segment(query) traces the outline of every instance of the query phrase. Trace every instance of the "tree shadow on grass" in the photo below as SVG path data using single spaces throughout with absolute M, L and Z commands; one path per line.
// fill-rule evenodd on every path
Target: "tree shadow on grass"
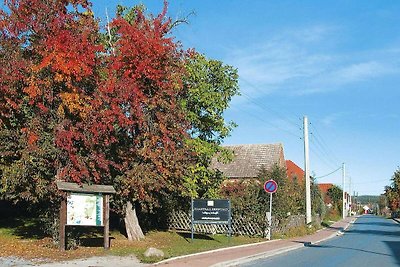
M 104 247 L 104 237 L 81 237 L 79 241 L 80 246 L 87 247 Z M 111 241 L 115 239 L 114 237 L 109 237 L 109 243 L 110 245 Z
M 42 239 L 50 236 L 45 233 L 44 229 L 44 225 L 35 212 L 31 211 L 27 208 L 28 204 L 24 203 L 14 204 L 10 201 L 0 200 L 0 212 L 1 216 L 0 223 L 0 229 L 4 229 L 12 235 L 22 239 Z
M 208 235 L 204 234 L 194 234 L 193 239 L 196 240 L 212 240 L 220 243 L 221 242 L 213 238 Z M 189 244 L 191 241 L 191 233 L 183 232 L 178 232 L 177 234 L 184 238 Z
M 42 239 L 49 236 L 44 231 L 42 227 L 42 223 L 39 219 L 35 218 L 14 217 L 14 218 L 9 217 L 5 219 L 0 220 L 0 228 L 9 229 L 10 233 L 20 238 L 27 239 Z
M 33 239 L 40 240 L 51 236 L 45 233 L 43 229 L 43 222 L 36 218 L 23 218 L 25 217 L 11 218 L 10 217 L 5 219 L 0 219 L 0 229 L 6 229 L 10 234 L 15 236 L 21 239 Z M 104 238 L 103 236 L 104 232 L 103 227 L 73 226 L 66 226 L 66 238 L 71 240 L 76 239 L 80 245 L 87 247 L 104 247 Z M 114 237 L 110 237 L 110 240 L 115 239 Z
M 79 245 L 79 246 L 90 247 L 103 247 L 104 245 L 104 228 L 100 226 L 66 226 L 66 241 L 68 245 L 68 240 L 76 240 Z M 116 239 L 113 237 L 109 237 L 109 242 L 110 244 L 111 240 Z

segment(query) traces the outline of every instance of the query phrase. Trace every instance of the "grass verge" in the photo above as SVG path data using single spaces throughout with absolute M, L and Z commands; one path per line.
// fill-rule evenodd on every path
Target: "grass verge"
M 265 241 L 263 238 L 255 238 L 240 236 L 229 237 L 225 235 L 215 234 L 217 235 L 203 235 L 195 234 L 193 241 L 191 240 L 190 233 L 164 232 L 155 231 L 147 234 L 145 240 L 130 243 L 130 245 L 117 244 L 109 251 L 114 255 L 125 256 L 123 255 L 135 254 L 141 262 L 151 263 L 173 257 L 196 253 L 221 248 L 258 242 Z M 148 247 L 154 247 L 162 250 L 166 255 L 162 258 L 146 258 L 143 254 Z M 127 240 L 115 240 L 115 243 L 119 243 L 122 241 L 126 244 Z
M 190 233 L 183 233 L 164 231 L 155 231 L 147 233 L 145 239 L 140 241 L 129 242 L 125 237 L 117 231 L 112 231 L 110 235 L 111 239 L 111 249 L 105 252 L 102 246 L 102 235 L 93 235 L 93 232 L 88 232 L 82 231 L 82 237 L 77 248 L 63 252 L 59 250 L 57 245 L 53 243 L 52 239 L 40 232 L 39 220 L 30 218 L 14 218 L 0 220 L 0 257 L 8 257 L 12 256 L 34 261 L 35 262 L 46 262 L 70 260 L 80 258 L 111 255 L 118 256 L 126 256 L 134 254 L 141 262 L 151 263 L 172 257 L 184 255 L 226 247 L 265 241 L 263 238 L 254 238 L 241 236 L 229 237 L 225 235 L 200 235 L 196 234 L 193 242 L 190 237 Z M 162 250 L 165 255 L 163 258 L 147 258 L 142 254 L 150 247 L 154 247 Z

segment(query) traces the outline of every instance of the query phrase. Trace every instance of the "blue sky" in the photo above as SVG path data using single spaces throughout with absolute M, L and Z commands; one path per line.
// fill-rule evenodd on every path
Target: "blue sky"
M 283 143 L 286 157 L 303 167 L 302 118 L 307 115 L 310 122 L 310 159 L 311 171 L 316 177 L 323 176 L 340 167 L 342 162 L 346 162 L 347 182 L 351 179 L 352 185 L 346 184 L 346 190 L 360 194 L 382 194 L 384 186 L 390 184 L 390 178 L 400 164 L 400 115 L 398 106 L 400 91 L 397 87 L 400 83 L 400 1 L 330 1 L 204 0 L 176 0 L 170 2 L 168 15 L 174 19 L 184 17 L 191 13 L 188 25 L 179 25 L 172 34 L 187 48 L 193 48 L 211 58 L 220 60 L 238 69 L 241 96 L 235 97 L 225 115 L 226 119 L 235 121 L 239 125 L 224 144 Z M 160 13 L 163 5 L 162 0 L 142 1 L 110 0 L 94 0 L 93 5 L 95 16 L 102 17 L 104 25 L 106 7 L 112 18 L 116 4 L 131 6 L 140 3 L 145 4 L 151 13 Z M 329 182 L 341 185 L 341 171 L 317 180 L 320 182 Z
M 213 0 L 191 1 L 177 0 L 170 3 L 168 15 L 174 19 L 184 17 L 193 12 L 187 25 L 182 25 L 174 30 L 174 35 L 186 48 L 193 47 L 211 58 L 218 59 L 238 69 L 240 77 L 239 81 L 242 95 L 234 98 L 225 116 L 227 120 L 233 120 L 239 125 L 224 144 L 276 143 L 281 142 L 284 146 L 286 159 L 291 159 L 303 168 L 302 118 L 305 114 L 310 122 L 310 170 L 318 177 L 329 173 L 340 167 L 343 161 L 346 165 L 346 178 L 353 184 L 346 183 L 346 190 L 360 194 L 382 194 L 384 186 L 390 184 L 390 178 L 400 164 L 400 115 L 398 105 L 400 94 L 400 5 L 399 1 L 245 1 L 231 1 Z M 116 3 L 131 6 L 137 3 L 144 3 L 152 13 L 159 13 L 162 8 L 162 1 L 94 1 L 93 8 L 98 16 L 104 16 L 106 5 L 111 15 Z M 342 179 L 340 170 L 333 174 L 319 179 L 318 182 L 331 182 L 341 186 Z

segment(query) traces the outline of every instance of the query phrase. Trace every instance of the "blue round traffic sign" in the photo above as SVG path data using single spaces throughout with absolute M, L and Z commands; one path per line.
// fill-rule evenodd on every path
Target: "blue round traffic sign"
M 276 182 L 275 181 L 271 179 L 271 180 L 266 181 L 264 184 L 264 190 L 268 193 L 274 193 L 276 192 L 278 187 Z

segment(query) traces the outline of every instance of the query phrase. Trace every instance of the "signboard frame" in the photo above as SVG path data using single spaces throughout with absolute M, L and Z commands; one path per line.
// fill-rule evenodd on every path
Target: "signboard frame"
M 104 231 L 104 249 L 110 249 L 109 232 L 109 210 L 110 195 L 116 193 L 114 187 L 110 185 L 93 185 L 72 183 L 61 181 L 56 181 L 57 187 L 61 192 L 62 197 L 60 205 L 60 219 L 59 238 L 60 236 L 59 245 L 61 251 L 65 251 L 66 247 L 66 226 L 70 226 L 67 223 L 67 213 L 68 205 L 67 201 L 69 196 L 75 194 L 102 195 L 102 225 L 99 227 L 103 227 Z M 89 226 L 87 225 L 76 225 L 79 226 Z M 77 224 L 73 224 L 74 226 Z
M 229 199 L 192 199 L 191 204 L 191 236 L 192 242 L 194 237 L 194 224 L 215 224 L 228 225 L 228 236 L 231 237 L 232 233 L 231 203 Z

